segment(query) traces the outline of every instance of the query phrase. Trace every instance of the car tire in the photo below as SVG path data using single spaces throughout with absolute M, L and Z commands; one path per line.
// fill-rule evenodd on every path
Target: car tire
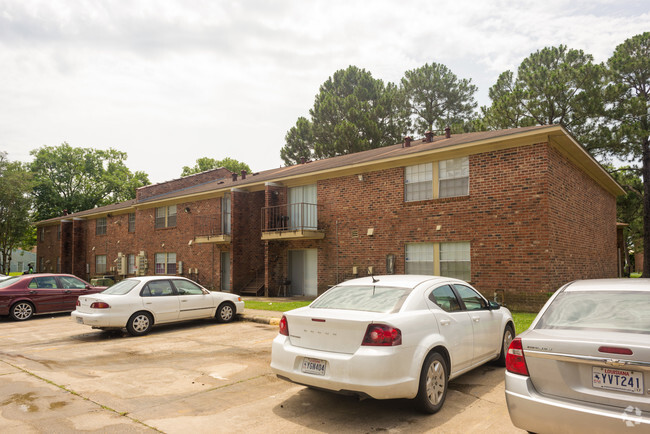
M 501 348 L 499 357 L 493 362 L 499 366 L 506 366 L 506 357 L 508 349 L 511 343 L 515 336 L 514 328 L 509 322 L 504 329 L 503 338 L 501 341 Z
M 34 316 L 34 307 L 32 303 L 25 301 L 21 301 L 16 303 L 11 307 L 10 314 L 12 318 L 17 321 L 24 321 L 29 319 Z
M 127 323 L 126 327 L 129 334 L 133 336 L 141 336 L 147 334 L 150 330 L 153 325 L 153 318 L 150 313 L 144 312 L 137 312 L 130 317 Z
M 449 375 L 446 361 L 440 353 L 436 352 L 431 352 L 426 358 L 421 370 L 418 393 L 415 399 L 418 406 L 421 411 L 432 414 L 437 412 L 443 407 L 447 392 Z
M 225 302 L 218 306 L 215 317 L 218 323 L 225 323 L 230 322 L 234 320 L 236 315 L 236 310 L 235 305 L 229 302 Z

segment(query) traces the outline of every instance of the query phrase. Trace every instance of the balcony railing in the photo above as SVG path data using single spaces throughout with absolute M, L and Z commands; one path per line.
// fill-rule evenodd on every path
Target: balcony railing
M 194 233 L 196 242 L 230 242 L 230 231 L 222 225 L 221 215 L 214 215 L 210 216 L 194 216 Z
M 294 203 L 262 208 L 262 239 L 292 238 L 323 238 L 324 234 L 318 224 L 318 213 L 319 205 L 310 203 Z

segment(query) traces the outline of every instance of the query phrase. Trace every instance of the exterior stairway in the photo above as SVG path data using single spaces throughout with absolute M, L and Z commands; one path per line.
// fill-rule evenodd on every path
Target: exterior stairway
M 252 295 L 259 296 L 264 290 L 264 278 L 256 278 L 250 282 L 247 286 L 240 291 L 241 295 Z

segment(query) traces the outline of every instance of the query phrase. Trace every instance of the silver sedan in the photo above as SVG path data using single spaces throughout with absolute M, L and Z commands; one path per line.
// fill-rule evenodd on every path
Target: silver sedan
M 126 328 L 130 334 L 135 336 L 147 334 L 153 325 L 205 318 L 215 318 L 219 322 L 229 322 L 236 318 L 237 314 L 243 313 L 244 303 L 239 295 L 221 292 L 211 292 L 189 279 L 173 276 L 146 276 L 126 279 L 117 283 L 101 293 L 87 296 L 80 296 L 77 302 L 76 310 L 72 312 L 72 319 L 78 323 L 105 330 Z
M 624 432 L 650 432 L 650 282 L 646 279 L 604 279 L 576 281 L 560 288 L 543 307 L 529 329 L 514 339 L 509 348 L 506 358 L 506 400 L 513 425 L 526 430 L 539 433 L 576 432 L 601 433 Z

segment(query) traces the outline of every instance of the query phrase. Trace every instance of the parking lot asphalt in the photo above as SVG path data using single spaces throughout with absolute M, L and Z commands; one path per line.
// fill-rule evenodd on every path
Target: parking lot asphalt
M 365 400 L 313 390 L 277 379 L 270 371 L 270 345 L 278 330 L 274 324 L 282 315 L 278 312 L 246 310 L 239 321 L 227 324 L 218 324 L 212 321 L 197 321 L 154 328 L 148 336 L 133 338 L 124 333 L 103 332 L 73 323 L 68 314 L 50 315 L 19 323 L 0 317 L 0 432 L 41 433 L 97 432 L 110 433 L 163 432 L 167 433 L 240 432 L 290 433 L 297 432 L 427 432 L 460 433 L 492 431 L 502 433 L 523 432 L 512 426 L 506 409 L 503 380 L 503 368 L 487 365 L 451 381 L 445 407 L 434 416 L 417 413 L 409 400 Z

